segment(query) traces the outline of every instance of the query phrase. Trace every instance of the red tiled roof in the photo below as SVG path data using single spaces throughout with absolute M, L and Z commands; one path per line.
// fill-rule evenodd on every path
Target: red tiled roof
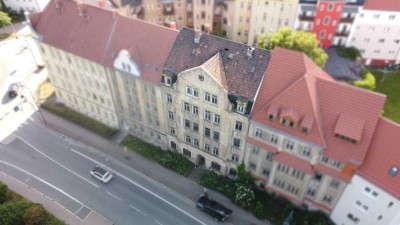
M 333 81 L 318 80 L 317 84 L 318 88 L 320 106 L 322 118 L 322 125 L 326 143 L 326 148 L 323 154 L 327 156 L 340 161 L 344 163 L 353 162 L 357 164 L 362 164 L 373 136 L 378 120 L 380 117 L 384 102 L 386 98 L 385 96 L 377 93 L 368 91 L 345 84 Z M 365 124 L 360 141 L 354 144 L 341 139 L 334 136 L 334 133 L 338 119 L 341 114 L 345 114 L 352 118 L 356 118 L 359 120 L 364 120 Z
M 203 64 L 204 67 L 215 80 L 223 86 L 226 91 L 229 91 L 228 86 L 224 69 L 223 61 L 220 53 L 219 52 L 205 62 Z
M 137 48 L 140 55 L 141 63 L 137 62 L 141 70 L 143 79 L 157 84 L 161 81 L 162 69 L 177 36 L 179 32 L 171 29 L 152 24 L 136 19 L 125 17 L 107 10 L 83 4 L 80 5 L 85 11 L 85 17 L 79 16 L 78 6 L 76 2 L 71 0 L 62 0 L 62 10 L 56 9 L 55 1 L 51 1 L 44 11 L 41 14 L 40 20 L 34 28 L 39 34 L 43 36 L 42 42 L 89 60 L 103 65 L 112 68 L 114 58 L 120 50 L 125 49 Z M 149 64 L 150 68 L 145 67 Z
M 314 165 L 314 170 L 317 171 L 321 172 L 325 174 L 327 174 L 331 176 L 342 180 L 348 182 L 350 182 L 352 178 L 352 174 L 346 174 L 341 171 L 335 170 L 337 169 L 332 168 L 320 163 Z
M 359 171 L 359 174 L 370 182 L 381 188 L 400 200 L 400 172 L 395 176 L 390 176 L 389 172 L 393 166 L 400 168 L 400 125 L 384 118 L 380 118 L 374 135 L 374 139 L 372 142 L 365 160 Z
M 367 0 L 364 5 L 364 9 L 369 10 L 374 10 L 391 11 L 400 11 L 400 0 Z
M 288 108 L 283 109 L 280 114 L 280 117 L 288 117 L 294 121 L 296 123 L 298 122 L 300 118 L 300 114 L 294 109 L 290 107 L 286 107 Z
M 366 121 L 362 119 L 345 114 L 347 113 L 344 113 L 340 114 L 339 118 L 335 127 L 334 134 L 339 134 L 348 137 L 357 141 L 360 141 L 365 124 Z
M 279 152 L 279 153 L 273 156 L 272 159 L 275 161 L 277 161 L 294 168 L 307 173 L 313 175 L 314 173 L 313 169 L 309 161 L 306 160 L 295 156 L 289 153 L 285 152 Z
M 312 116 L 308 115 L 306 115 L 302 120 L 301 127 L 304 127 L 309 129 L 309 130 L 311 129 L 313 125 L 315 120 L 314 119 Z
M 278 151 L 278 149 L 274 146 L 270 145 L 266 143 L 256 139 L 249 136 L 246 137 L 246 142 L 250 143 L 257 146 L 261 148 L 269 151 L 273 153 L 277 153 Z
M 277 115 L 279 110 L 279 106 L 280 105 L 276 104 L 272 103 L 274 104 L 269 105 L 267 113 L 267 117 L 269 115 L 273 115 L 275 118 Z

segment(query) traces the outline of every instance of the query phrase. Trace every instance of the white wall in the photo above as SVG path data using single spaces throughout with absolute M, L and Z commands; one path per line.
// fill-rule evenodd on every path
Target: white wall
M 22 8 L 22 10 L 32 12 L 39 12 L 43 10 L 46 6 L 48 4 L 49 0 L 4 0 L 5 3 L 7 7 L 11 8 L 13 11 L 17 11 L 18 13 Z
M 355 224 L 370 225 L 398 225 L 400 212 L 400 201 L 378 187 L 374 185 L 358 175 L 355 175 L 343 193 L 331 215 L 331 219 L 338 225 L 351 225 Z M 348 214 L 352 214 L 354 217 L 359 219 L 358 223 L 353 221 L 348 218 Z M 370 192 L 366 193 L 365 188 L 369 188 Z M 377 195 L 376 197 L 372 196 L 374 191 Z M 389 207 L 390 202 L 393 202 L 393 206 Z M 360 203 L 357 205 L 357 201 Z
M 350 34 L 346 44 L 347 47 L 353 46 L 357 47 L 361 52 L 364 59 L 396 60 L 400 63 L 400 12 L 364 10 L 361 10 L 361 12 L 357 15 Z

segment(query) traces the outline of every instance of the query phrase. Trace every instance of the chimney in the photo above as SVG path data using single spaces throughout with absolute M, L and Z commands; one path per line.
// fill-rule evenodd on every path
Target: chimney
M 105 8 L 105 1 L 103 0 L 98 0 L 98 6 L 101 8 Z
M 200 39 L 202 34 L 200 30 L 201 29 L 196 28 L 198 29 L 195 29 L 195 34 L 194 41 L 195 43 L 199 43 L 200 41 Z
M 246 54 L 249 59 L 253 58 L 252 57 L 252 55 L 255 49 L 254 47 L 249 47 L 247 50 Z
M 118 15 L 118 14 L 117 10 L 113 10 L 112 13 L 113 20 L 114 19 L 116 19 Z
M 81 4 L 78 4 L 77 7 L 79 12 L 79 16 L 84 17 L 86 17 L 87 11 L 85 6 Z
M 61 12 L 63 11 L 62 4 L 63 4 L 62 0 L 55 0 L 55 6 L 58 11 Z
M 173 21 L 169 23 L 171 24 L 168 26 L 172 29 L 177 30 L 177 27 L 175 22 Z

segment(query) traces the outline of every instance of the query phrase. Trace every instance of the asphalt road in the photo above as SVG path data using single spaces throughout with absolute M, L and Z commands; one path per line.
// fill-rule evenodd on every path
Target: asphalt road
M 94 149 L 89 149 L 76 142 L 62 139 L 58 136 L 48 132 L 45 128 L 36 125 L 29 121 L 22 125 L 15 133 L 18 137 L 7 145 L 0 145 L 0 170 L 35 188 L 54 199 L 79 217 L 84 218 L 93 210 L 99 213 L 118 225 L 189 225 L 220 224 L 196 208 L 194 203 L 179 195 L 160 184 L 121 163 Z M 114 178 L 107 184 L 101 183 L 90 176 L 89 172 L 95 165 L 100 165 L 113 172 Z

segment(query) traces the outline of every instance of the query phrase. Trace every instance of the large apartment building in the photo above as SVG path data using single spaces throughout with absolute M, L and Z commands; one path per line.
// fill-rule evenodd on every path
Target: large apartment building
M 356 17 L 353 26 L 346 43 L 348 47 L 353 46 L 357 47 L 360 51 L 365 64 L 379 65 L 396 64 L 400 63 L 400 0 L 370 0 L 366 2 L 364 7 Z
M 370 149 L 374 149 L 375 138 L 381 138 L 385 143 L 385 133 L 380 134 L 381 114 L 385 96 L 336 82 L 302 53 L 278 48 L 272 52 L 252 47 L 186 28 L 179 31 L 140 20 L 119 15 L 117 12 L 78 3 L 72 0 L 53 0 L 43 12 L 27 15 L 27 21 L 31 28 L 55 88 L 58 101 L 108 126 L 118 129 L 126 129 L 130 133 L 162 148 L 180 152 L 198 166 L 232 177 L 236 176 L 238 164 L 243 161 L 264 189 L 285 197 L 296 203 L 330 213 L 340 201 L 343 192 L 366 161 Z M 378 186 L 379 180 L 372 176 L 368 181 Z M 368 174 L 364 169 L 358 175 Z M 395 197 L 393 193 L 381 187 Z
M 25 11 L 32 12 L 39 12 L 43 10 L 47 5 L 49 1 L 50 0 L 31 0 L 27 1 L 11 0 L 4 0 L 4 2 L 7 8 L 10 10 L 17 12 Z

